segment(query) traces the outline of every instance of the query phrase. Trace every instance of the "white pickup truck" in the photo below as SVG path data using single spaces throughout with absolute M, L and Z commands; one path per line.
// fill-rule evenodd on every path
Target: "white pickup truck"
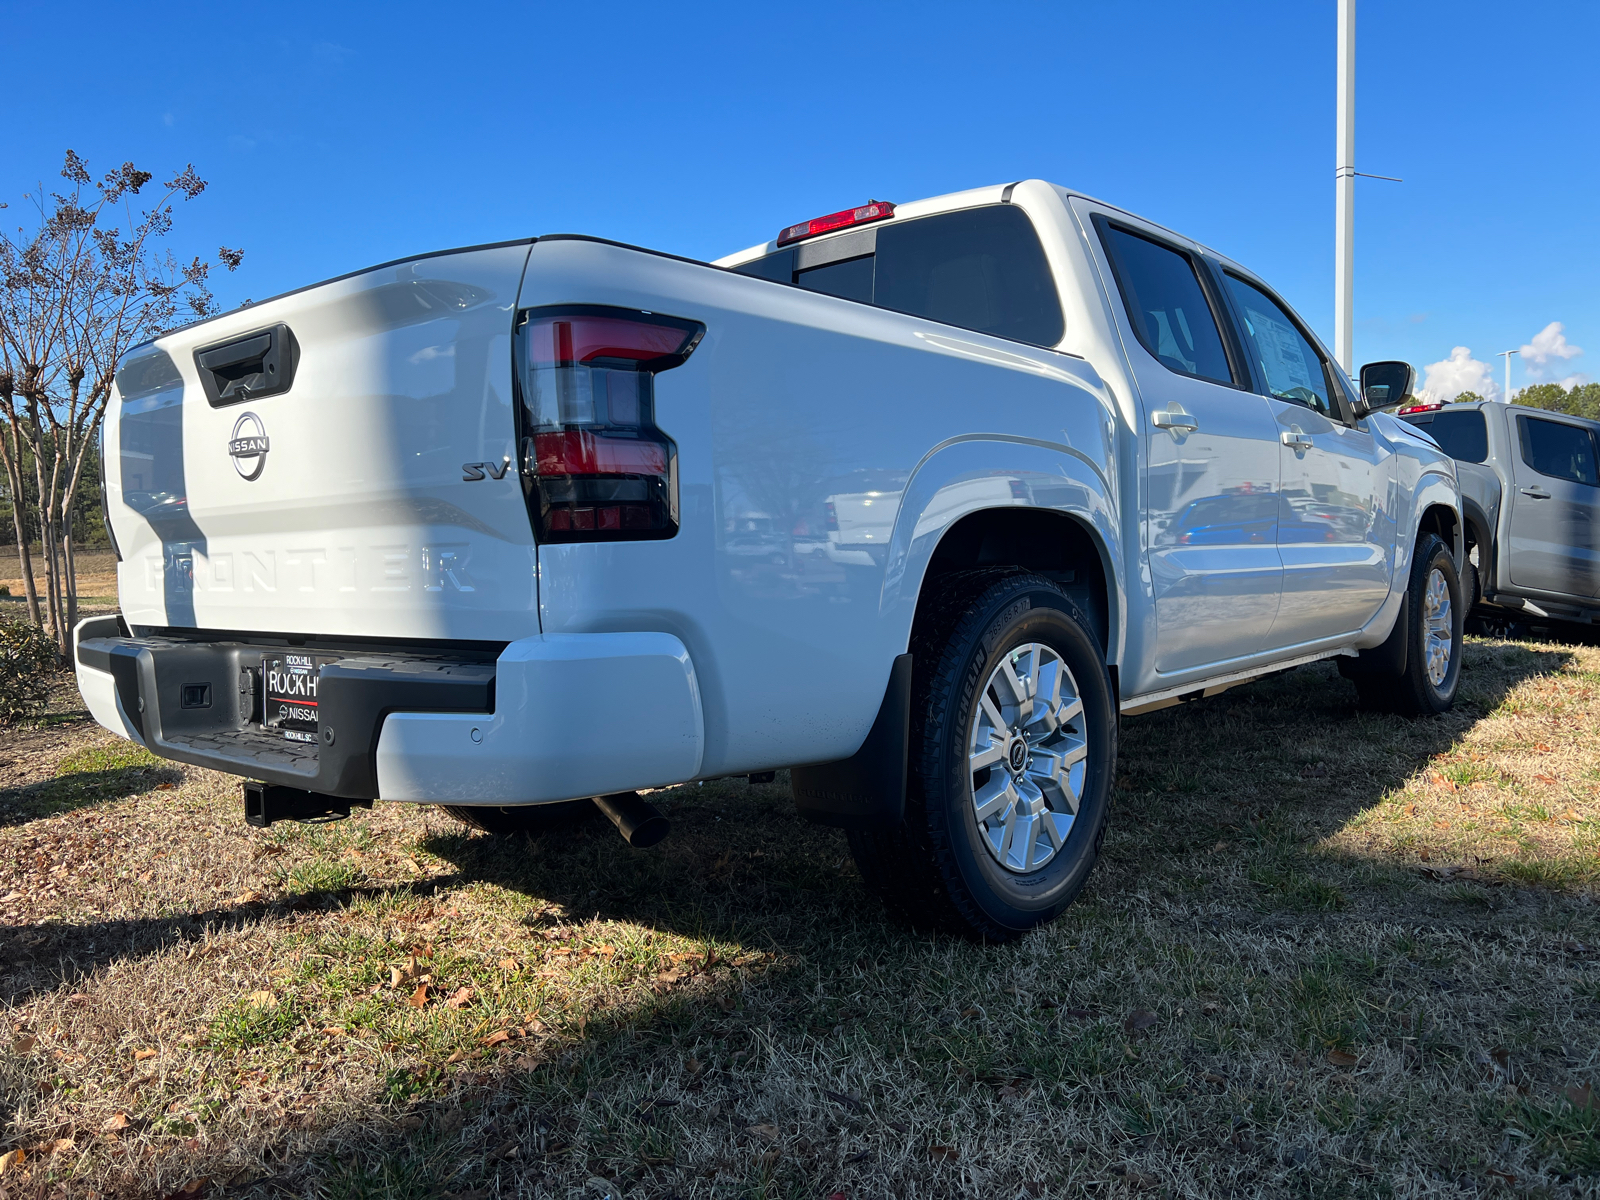
M 163 756 L 244 776 L 248 820 L 337 814 L 374 800 L 438 803 L 491 833 L 542 828 L 592 797 L 638 845 L 665 831 L 639 789 L 789 768 L 801 813 L 845 828 L 867 883 L 912 919 L 991 939 L 1011 937 L 1056 915 L 1082 887 L 1106 828 L 1119 718 L 1208 695 L 1269 672 L 1335 656 L 1366 700 L 1417 714 L 1449 707 L 1461 668 L 1460 511 L 1454 465 L 1427 437 L 1383 412 L 1410 391 L 1410 367 L 1374 363 L 1357 394 L 1300 320 L 1255 275 L 1191 240 L 1092 198 L 1033 179 L 904 205 L 875 202 L 788 228 L 775 240 L 710 265 L 589 237 L 558 235 L 420 256 L 357 272 L 171 332 L 127 356 L 104 428 L 108 522 L 119 551 L 120 615 L 85 621 L 76 633 L 77 679 L 95 719 Z

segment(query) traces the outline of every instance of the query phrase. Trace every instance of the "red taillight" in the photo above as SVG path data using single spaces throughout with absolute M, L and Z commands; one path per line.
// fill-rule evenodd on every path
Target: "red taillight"
M 674 443 L 654 423 L 653 376 L 685 361 L 705 331 L 699 322 L 595 305 L 526 310 L 519 322 L 518 360 L 524 428 L 523 469 L 538 535 L 545 542 L 671 538 L 677 529 Z
M 1419 412 L 1434 411 L 1443 408 L 1443 403 L 1424 403 L 1403 407 L 1397 410 L 1397 415 L 1404 415 Z
M 778 235 L 776 244 L 781 247 L 802 239 L 850 226 L 874 222 L 892 217 L 896 206 L 890 202 L 870 201 L 866 205 L 833 213 L 785 228 Z
M 826 530 L 834 532 L 839 532 L 839 527 L 835 505 L 832 501 L 824 502 Z

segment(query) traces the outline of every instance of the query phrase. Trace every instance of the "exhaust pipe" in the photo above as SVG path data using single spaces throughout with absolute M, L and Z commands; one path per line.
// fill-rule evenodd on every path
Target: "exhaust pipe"
M 593 797 L 594 803 L 616 827 L 628 843 L 635 848 L 649 848 L 661 842 L 670 832 L 670 823 L 661 811 L 633 791 Z

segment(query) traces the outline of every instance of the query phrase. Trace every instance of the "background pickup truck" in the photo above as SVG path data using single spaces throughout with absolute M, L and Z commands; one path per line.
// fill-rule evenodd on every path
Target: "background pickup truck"
M 1011 937 L 1057 914 L 1081 888 L 1105 832 L 1119 720 L 1333 656 L 1367 702 L 1423 713 L 1450 705 L 1461 669 L 1460 512 L 1453 461 L 1423 434 L 1371 406 L 1398 405 L 1410 389 L 1410 367 L 1374 363 L 1358 396 L 1299 318 L 1249 270 L 1133 214 L 1038 180 L 898 205 L 876 202 L 790 227 L 773 241 L 710 265 L 586 237 L 560 235 L 422 256 L 348 275 L 172 332 L 128 355 L 105 427 L 108 521 L 119 550 L 120 616 L 87 621 L 76 631 L 79 686 L 98 721 L 165 757 L 243 775 L 250 820 L 340 812 L 373 800 L 438 803 L 489 832 L 548 829 L 590 796 L 638 843 L 665 827 L 637 789 L 789 767 L 801 813 L 845 828 L 867 883 L 912 920 L 990 938 Z
M 1600 614 L 1600 423 L 1559 413 L 1492 402 L 1407 407 L 1401 418 L 1428 433 L 1455 460 L 1463 505 L 1466 562 L 1461 576 L 1467 607 L 1489 621 L 1557 619 L 1591 624 Z

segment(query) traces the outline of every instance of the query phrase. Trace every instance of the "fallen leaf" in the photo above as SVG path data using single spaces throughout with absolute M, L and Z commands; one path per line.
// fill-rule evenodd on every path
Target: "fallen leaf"
M 127 1129 L 130 1123 L 126 1112 L 118 1112 L 104 1122 L 102 1126 L 103 1130 L 109 1132 L 119 1132 Z
M 256 890 L 248 890 L 233 898 L 232 903 L 239 905 L 246 905 L 258 902 L 263 898 L 262 893 Z
M 420 1009 L 426 1006 L 429 996 L 430 984 L 420 984 L 411 995 L 407 1002 L 409 1006 Z
M 1440 820 L 1434 822 L 1434 828 L 1442 830 L 1447 830 L 1451 828 L 1451 822 Z
M 278 996 L 269 990 L 259 990 L 248 994 L 247 1003 L 250 1007 L 261 1009 L 268 1009 L 276 1007 L 278 1003 Z
M 1409 803 L 1403 808 L 1404 815 L 1410 816 L 1415 814 L 1416 810 L 1416 803 Z
M 748 1127 L 748 1132 L 760 1139 L 768 1142 L 775 1143 L 779 1141 L 781 1136 L 777 1128 L 769 1124 L 756 1124 Z
M 36 1155 L 53 1155 L 70 1151 L 75 1148 L 76 1144 L 72 1138 L 63 1137 L 42 1144 L 34 1150 Z
M 450 1055 L 446 1061 L 447 1065 L 452 1065 L 460 1062 L 464 1060 L 466 1056 L 465 1052 L 461 1050 L 457 1050 Z
M 326 1036 L 346 1036 L 346 1029 L 336 1026 L 330 1026 L 322 1029 L 321 1033 Z
M 1327 1061 L 1337 1067 L 1347 1068 L 1356 1066 L 1359 1061 L 1358 1057 L 1345 1051 L 1335 1049 L 1329 1051 L 1327 1055 Z
M 13 1041 L 11 1047 L 12 1054 L 20 1056 L 29 1053 L 37 1043 L 36 1035 L 18 1035 Z
M 1534 777 L 1535 779 L 1544 783 L 1552 785 L 1558 783 L 1557 778 L 1546 773 L 1536 773 Z
M 1155 1025 L 1158 1019 L 1155 1014 L 1144 1010 L 1134 1010 L 1124 1021 L 1124 1029 L 1131 1036 L 1146 1031 Z
M 481 1040 L 481 1044 L 488 1046 L 494 1046 L 510 1040 L 511 1035 L 508 1029 L 500 1029 L 490 1034 Z
M 1565 1090 L 1566 1099 L 1576 1109 L 1583 1111 L 1588 1110 L 1594 1107 L 1594 1099 L 1592 1087 L 1589 1083 L 1585 1083 L 1581 1088 L 1575 1085 L 1569 1085 Z
M 1534 748 L 1540 752 L 1550 752 L 1550 747 L 1546 744 L 1541 742 L 1536 744 Z
M 143 1061 L 157 1056 L 158 1051 L 154 1049 L 135 1050 L 134 1055 L 135 1061 Z
M 452 1010 L 458 1010 L 470 1003 L 474 994 L 474 988 L 464 986 L 458 989 L 446 1002 L 446 1007 Z
M 176 785 L 168 780 L 157 784 L 156 790 L 168 791 L 176 789 Z
M 959 1150 L 953 1147 L 942 1145 L 930 1145 L 929 1150 L 930 1158 L 939 1161 L 953 1162 L 959 1159 Z
M 23 1150 L 19 1148 L 0 1155 L 0 1175 L 14 1167 L 20 1166 L 25 1162 L 26 1156 Z
M 704 1069 L 704 1065 L 694 1056 L 690 1056 L 685 1063 L 685 1068 L 691 1076 L 698 1075 Z
M 1419 858 L 1425 862 L 1430 860 L 1431 856 L 1429 849 L 1426 847 L 1419 848 Z
M 498 965 L 501 970 L 510 972 L 518 970 L 518 964 L 516 959 L 508 957 L 500 959 Z
M 210 1181 L 208 1176 L 189 1181 L 182 1189 L 164 1196 L 162 1200 L 196 1200 L 203 1195 Z

